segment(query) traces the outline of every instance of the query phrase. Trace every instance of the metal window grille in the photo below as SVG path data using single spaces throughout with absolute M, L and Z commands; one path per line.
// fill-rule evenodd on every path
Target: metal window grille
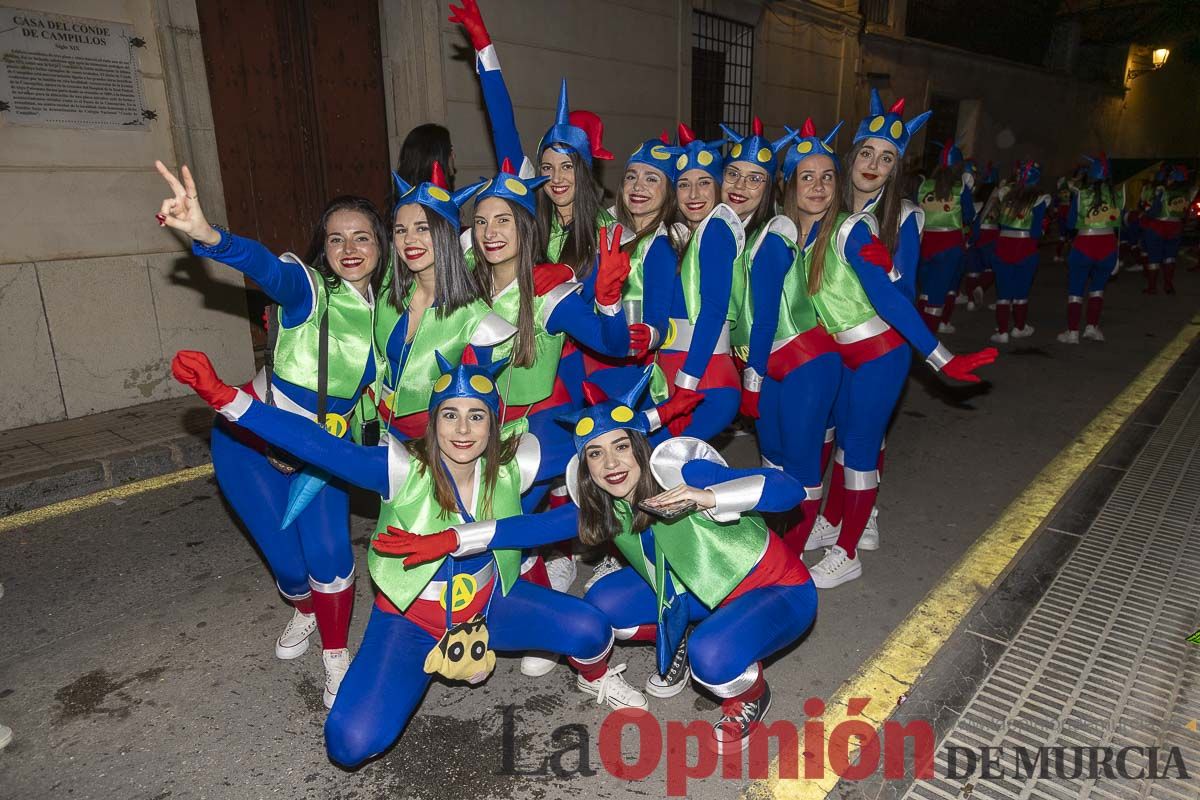
M 886 25 L 890 22 L 890 0 L 860 0 L 859 5 L 859 11 L 866 23 Z
M 698 136 L 711 140 L 723 136 L 718 124 L 724 123 L 739 131 L 749 131 L 751 116 L 752 77 L 754 38 L 754 27 L 708 13 L 693 10 L 692 89 L 692 127 Z

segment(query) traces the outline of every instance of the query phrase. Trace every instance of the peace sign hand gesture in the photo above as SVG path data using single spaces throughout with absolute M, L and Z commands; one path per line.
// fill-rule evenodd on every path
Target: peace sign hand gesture
M 165 199 L 156 218 L 161 226 L 166 226 L 180 231 L 200 243 L 210 247 L 220 242 L 220 233 L 208 223 L 200 207 L 196 186 L 190 171 L 186 165 L 181 168 L 182 182 L 160 161 L 156 161 L 155 166 L 172 191 L 173 197 Z

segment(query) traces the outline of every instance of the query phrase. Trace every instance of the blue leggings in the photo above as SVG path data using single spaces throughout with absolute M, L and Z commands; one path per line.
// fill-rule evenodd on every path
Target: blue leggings
M 1092 259 L 1073 247 L 1068 255 L 1068 297 L 1083 297 L 1086 292 L 1102 292 L 1112 274 L 1117 258 L 1116 249 L 1108 256 L 1099 260 Z
M 386 750 L 403 732 L 431 682 L 432 676 L 424 672 L 424 662 L 437 641 L 425 630 L 401 615 L 384 611 L 375 606 L 371 614 L 362 643 L 339 690 L 337 700 L 325 723 L 326 747 L 331 760 L 350 769 Z M 604 656 L 612 640 L 611 628 L 603 614 L 584 601 L 519 579 L 506 597 L 496 592 L 487 616 L 490 648 L 496 651 L 525 652 L 533 650 L 547 651 L 589 661 Z
M 826 429 L 842 377 L 842 363 L 837 353 L 826 353 L 798 367 L 779 382 L 769 377 L 764 379 L 759 407 L 760 416 L 755 424 L 762 455 L 806 487 L 820 487 L 822 481 L 821 456 Z
M 349 536 L 349 494 L 335 481 L 325 486 L 290 527 L 280 530 L 293 477 L 281 473 L 260 453 L 234 438 L 223 419 L 218 418 L 212 430 L 211 451 L 215 474 L 222 493 L 250 533 L 268 563 L 281 592 L 292 599 L 309 595 L 310 579 L 323 585 L 351 575 L 355 564 Z
M 919 266 L 918 277 L 920 285 L 920 293 L 928 299 L 930 303 L 936 305 L 942 303 L 946 294 L 956 291 L 959 285 L 964 258 L 964 247 L 952 247 L 931 256 L 927 259 L 922 259 Z
M 730 682 L 750 666 L 794 642 L 811 626 L 816 614 L 817 594 L 812 581 L 790 586 L 774 585 L 748 591 L 726 605 L 710 611 L 690 593 L 683 593 L 691 622 L 698 624 L 688 638 L 688 658 L 693 673 L 701 683 L 714 686 Z M 604 613 L 613 628 L 629 628 L 655 623 L 658 614 L 655 590 L 630 567 L 625 567 L 596 583 L 583 598 Z
M 1144 227 L 1142 231 L 1143 245 L 1147 255 L 1149 264 L 1161 264 L 1165 262 L 1173 262 L 1177 258 L 1181 237 L 1164 238 L 1160 236 L 1150 227 Z
M 994 267 L 996 279 L 996 296 L 998 300 L 1027 300 L 1029 296 L 1038 264 L 1038 256 L 1035 254 L 1015 263 L 1009 263 L 999 258 L 994 258 Z
M 967 249 L 964 257 L 965 273 L 972 275 L 977 275 L 993 269 L 991 257 L 994 253 L 994 244 L 985 246 L 975 246 Z
M 837 444 L 843 451 L 844 467 L 861 472 L 870 472 L 877 469 L 879 454 L 890 419 L 905 384 L 911 363 L 909 347 L 897 347 L 887 353 L 861 365 L 855 371 L 843 365 L 841 381 L 834 404 L 833 419 L 836 429 Z

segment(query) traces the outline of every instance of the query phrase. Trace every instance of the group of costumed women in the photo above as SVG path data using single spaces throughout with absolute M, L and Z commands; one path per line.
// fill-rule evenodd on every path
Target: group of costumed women
M 996 351 L 955 356 L 936 340 L 914 306 L 923 212 L 896 189 L 905 148 L 929 115 L 903 120 L 903 100 L 886 110 L 876 94 L 843 165 L 810 120 L 773 142 L 754 130 L 706 143 L 680 124 L 677 142 L 650 138 L 628 158 L 615 209 L 604 211 L 593 161 L 609 158 L 595 114 L 569 110 L 565 82 L 553 124 L 526 158 L 497 56 L 474 0 L 452 10 L 474 46 L 499 169 L 492 179 L 452 191 L 439 165 L 424 182 L 394 177 L 397 200 L 387 224 L 365 199 L 337 198 L 320 217 L 309 257 L 282 256 L 206 222 L 192 175 L 157 166 L 172 189 L 157 218 L 194 240 L 194 253 L 242 270 L 271 298 L 269 365 L 240 389 L 223 383 L 203 353 L 183 351 L 173 361 L 173 373 L 220 412 L 213 430 L 213 462 L 220 487 L 264 555 L 294 614 L 275 645 L 278 658 L 296 658 L 317 631 L 324 651 L 327 749 L 333 761 L 351 768 L 386 750 L 402 733 L 434 675 L 476 684 L 493 670 L 496 650 L 522 655 L 522 673 L 542 675 L 566 656 L 581 691 L 614 708 L 647 708 L 646 696 L 673 697 L 692 680 L 723 701 L 711 740 L 718 751 L 740 747 L 771 705 L 762 661 L 803 637 L 815 618 L 818 592 L 861 576 L 859 552 L 880 547 L 874 510 L 887 426 L 911 366 L 910 345 L 933 370 L 966 382 Z M 377 593 L 363 640 L 352 661 L 346 641 L 355 584 L 346 492 L 352 485 L 378 493 L 382 507 L 367 559 Z M 606 564 L 579 598 L 551 586 L 538 552 L 574 539 L 607 550 Z M 732 469 L 710 443 L 740 412 L 755 421 L 763 467 Z M 639 691 L 609 662 L 615 641 L 654 642 L 657 668 Z M 379 445 L 358 442 L 362 418 L 377 412 L 385 427 Z M 821 547 L 824 558 L 807 569 L 799 553 Z M 823 474 L 834 459 L 823 512 Z

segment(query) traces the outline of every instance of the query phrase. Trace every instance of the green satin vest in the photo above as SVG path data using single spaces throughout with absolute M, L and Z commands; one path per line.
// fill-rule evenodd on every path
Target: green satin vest
M 1120 224 L 1121 211 L 1124 204 L 1123 190 L 1113 191 L 1105 185 L 1101 190 L 1101 204 L 1094 216 L 1088 216 L 1095 199 L 1095 191 L 1089 187 L 1078 190 L 1077 195 L 1077 213 L 1076 226 L 1077 230 L 1112 230 L 1118 228 Z M 1110 220 L 1108 216 L 1115 216 L 1116 220 Z
M 920 185 L 918 192 L 919 204 L 925 213 L 925 230 L 934 229 L 962 229 L 962 209 L 959 196 L 953 196 L 948 202 L 951 208 L 950 212 L 944 210 L 945 201 L 935 198 L 925 200 L 935 192 L 936 182 L 933 178 L 927 178 Z
M 547 259 L 549 263 L 561 263 L 560 258 L 568 233 L 561 225 L 557 213 L 552 211 L 551 230 L 547 247 Z M 606 226 L 610 228 L 617 221 L 606 209 L 601 209 L 596 216 L 596 227 L 598 232 L 600 227 Z
M 812 299 L 808 293 L 807 273 L 812 259 L 814 248 L 811 244 L 806 249 L 795 248 L 795 258 L 784 279 L 778 321 L 773 341 L 780 341 L 808 331 L 817 326 L 817 312 Z
M 1163 221 L 1182 221 L 1187 211 L 1188 202 L 1192 195 L 1192 187 L 1173 187 L 1164 190 L 1160 209 L 1155 219 Z
M 564 333 L 552 334 L 547 331 L 543 319 L 543 313 L 546 297 L 537 295 L 533 301 L 533 327 L 535 339 L 535 359 L 530 367 L 507 367 L 498 375 L 496 383 L 502 401 L 507 405 L 531 405 L 547 398 L 552 393 L 565 337 Z M 520 293 L 517 285 L 512 285 L 493 300 L 492 311 L 516 327 L 518 321 Z M 493 361 L 511 355 L 517 337 L 514 336 L 496 347 L 493 352 Z
M 423 470 L 415 459 L 410 462 L 409 473 L 404 483 L 392 498 L 381 503 L 379 518 L 372 541 L 390 525 L 418 534 L 431 534 L 464 522 L 459 512 L 446 513 L 436 501 L 431 467 Z M 408 568 L 404 566 L 402 557 L 380 554 L 369 548 L 367 558 L 371 577 L 382 592 L 402 611 L 408 608 L 435 575 L 445 558 Z M 474 498 L 473 512 L 476 519 L 499 519 L 521 515 L 521 478 L 519 467 L 515 459 L 500 467 L 492 502 L 491 514 L 485 516 L 480 511 L 482 496 Z M 502 592 L 507 594 L 518 577 L 522 555 L 520 549 L 496 549 L 493 554 L 499 574 Z M 481 458 L 476 468 L 483 471 L 485 464 Z
M 372 309 L 358 291 L 344 281 L 332 289 L 326 289 L 321 275 L 306 266 L 305 270 L 314 287 L 316 300 L 314 310 L 305 321 L 291 329 L 283 326 L 283 308 L 278 309 L 278 337 L 275 350 L 274 372 L 281 379 L 314 392 L 318 391 L 320 320 L 323 314 L 328 314 L 328 344 L 327 389 L 329 396 L 344 399 L 355 399 L 361 389 L 367 362 L 372 356 L 371 339 Z
M 731 287 L 730 310 L 727 318 L 730 322 L 730 342 L 734 352 L 744 359 L 749 346 L 750 332 L 753 317 L 752 304 L 749 288 L 752 265 L 752 255 L 758 242 L 765 234 L 767 225 L 763 223 L 756 231 L 747 235 L 745 247 L 740 255 L 734 261 Z
M 756 513 L 745 513 L 735 522 L 717 523 L 697 512 L 672 522 L 655 522 L 651 527 L 655 545 L 655 581 L 650 579 L 639 532 L 632 530 L 633 512 L 624 500 L 615 500 L 614 512 L 621 529 L 614 542 L 631 566 L 655 589 L 660 612 L 663 606 L 666 568 L 679 586 L 692 593 L 709 609 L 716 608 L 751 571 L 766 550 L 769 532 L 763 519 Z
M 811 299 L 816 312 L 825 328 L 832 334 L 850 329 L 876 316 L 876 312 L 852 267 L 844 258 L 838 245 L 839 234 L 850 214 L 840 213 L 836 222 L 838 231 L 830 238 L 824 261 L 820 288 Z M 811 267 L 811 257 L 806 263 L 806 269 Z

